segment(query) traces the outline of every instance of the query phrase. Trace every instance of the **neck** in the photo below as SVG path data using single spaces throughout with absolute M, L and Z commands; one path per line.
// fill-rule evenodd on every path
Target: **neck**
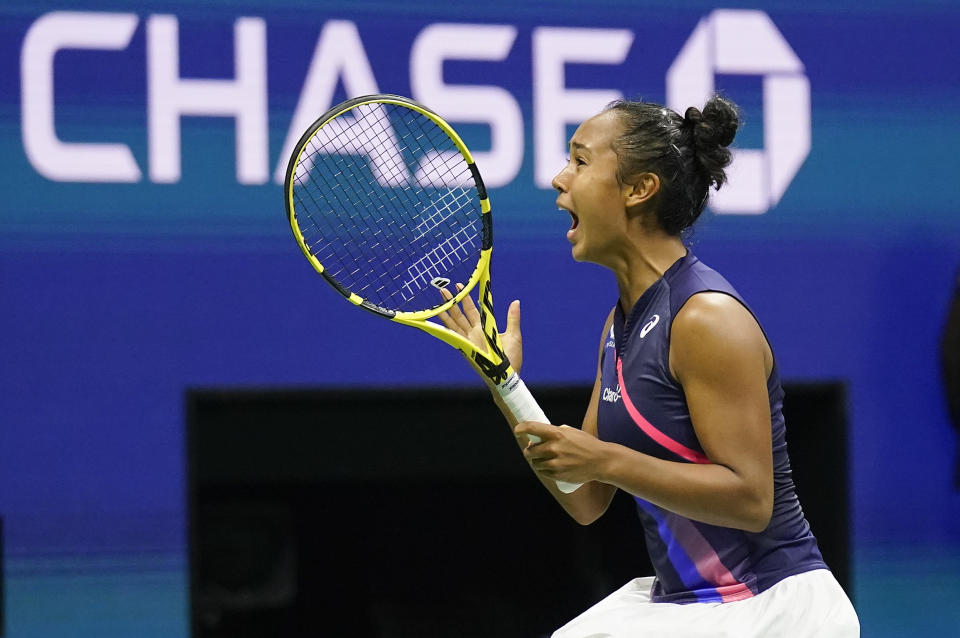
M 621 308 L 626 314 L 630 311 L 645 291 L 651 286 L 678 260 L 686 255 L 687 251 L 680 238 L 662 233 L 653 233 L 636 237 L 632 243 L 634 249 L 627 254 L 620 265 L 612 270 L 616 273 Z

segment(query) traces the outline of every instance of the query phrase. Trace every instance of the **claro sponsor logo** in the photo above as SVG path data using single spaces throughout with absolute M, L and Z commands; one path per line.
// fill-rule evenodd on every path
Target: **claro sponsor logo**
M 258 17 L 240 17 L 233 22 L 233 53 L 233 78 L 182 77 L 181 60 L 192 53 L 181 49 L 178 17 L 168 14 L 141 17 L 132 13 L 57 11 L 40 16 L 28 29 L 21 51 L 22 138 L 27 159 L 38 173 L 53 181 L 126 183 L 147 180 L 156 183 L 177 183 L 181 178 L 181 118 L 186 117 L 222 117 L 235 119 L 236 179 L 239 184 L 282 183 L 288 157 L 304 128 L 332 105 L 338 84 L 351 96 L 382 92 L 356 23 L 331 19 L 322 25 L 279 156 L 270 157 L 267 71 L 269 62 L 266 20 Z M 713 90 L 715 73 L 763 75 L 765 148 L 736 151 L 729 184 L 711 200 L 711 208 L 720 213 L 761 213 L 778 202 L 810 150 L 810 100 L 805 68 L 767 15 L 761 11 L 715 10 L 700 21 L 666 73 L 667 102 L 673 108 L 703 104 Z M 508 24 L 433 23 L 418 32 L 409 51 L 410 96 L 430 106 L 451 123 L 480 124 L 489 130 L 489 150 L 474 153 L 489 188 L 508 185 L 519 176 L 525 153 L 524 113 L 514 93 L 505 86 L 447 83 L 444 78 L 444 63 L 463 60 L 503 66 L 517 43 L 518 28 Z M 565 158 L 568 125 L 582 121 L 622 95 L 617 89 L 571 88 L 567 86 L 567 65 L 623 65 L 635 41 L 629 29 L 535 27 L 530 34 L 531 88 L 517 88 L 515 77 L 529 77 L 503 67 L 504 83 L 532 97 L 533 183 L 540 188 L 550 188 L 550 180 Z M 145 29 L 146 166 L 140 165 L 126 142 L 62 140 L 56 129 L 56 73 L 70 73 L 63 63 L 53 64 L 59 51 L 80 50 L 126 51 L 141 23 Z M 395 173 L 372 165 L 388 182 Z M 366 155 L 361 144 L 355 153 Z
M 602 400 L 611 403 L 616 403 L 620 398 L 621 390 L 619 384 L 617 384 L 615 391 L 607 387 L 603 387 Z

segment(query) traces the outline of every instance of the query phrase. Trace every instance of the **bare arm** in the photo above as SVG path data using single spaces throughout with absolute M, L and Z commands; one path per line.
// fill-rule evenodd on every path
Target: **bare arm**
M 549 474 L 540 472 L 530 463 L 537 477 L 569 515 L 582 525 L 588 525 L 605 513 L 616 492 L 616 487 L 611 484 L 594 480 L 583 481 L 584 485 L 573 493 L 565 494 L 557 488 L 556 479 Z M 612 310 L 605 323 L 601 337 L 597 369 L 593 388 L 580 430 L 563 425 L 553 429 L 565 433 L 574 433 L 591 437 L 597 441 L 597 418 L 599 399 L 601 392 L 601 370 L 600 363 L 605 343 L 613 318 Z M 515 433 L 518 444 L 525 451 L 536 446 L 529 443 L 526 434 L 516 428 L 517 424 L 501 404 L 502 410 Z M 531 457 L 525 454 L 529 463 Z
M 772 513 L 773 489 L 772 448 L 766 379 L 773 359 L 765 339 L 752 315 L 736 299 L 717 293 L 701 293 L 691 298 L 673 321 L 670 356 L 673 375 L 683 386 L 695 431 L 710 463 L 698 464 L 665 461 L 616 444 L 604 442 L 572 430 L 537 424 L 521 424 L 516 431 L 540 435 L 544 443 L 526 448 L 525 454 L 536 471 L 546 476 L 571 481 L 596 481 L 613 485 L 675 513 L 707 523 L 754 531 L 764 530 Z
M 562 507 L 578 522 L 585 525 L 592 522 L 605 512 L 616 490 L 615 486 L 589 481 L 572 493 L 566 494 L 558 489 L 555 478 L 535 471 L 536 476 Z M 484 338 L 480 329 L 479 313 L 469 295 L 463 302 L 461 308 L 455 306 L 439 317 L 445 326 L 468 337 L 476 343 L 482 343 Z M 520 330 L 520 310 L 518 302 L 513 302 L 508 309 L 507 328 L 501 335 L 501 341 L 514 369 L 519 373 L 522 362 L 522 342 Z M 596 378 L 581 430 L 594 438 L 597 434 L 597 409 L 600 392 L 600 367 L 598 362 Z M 517 426 L 517 422 L 490 381 L 481 375 L 490 389 L 494 400 L 512 429 Z M 604 327 L 600 348 L 601 353 L 612 322 L 612 311 Z M 524 434 L 516 433 L 516 439 L 521 449 L 529 447 L 528 437 Z M 567 426 L 561 427 L 566 430 L 580 432 Z M 444 297 L 449 299 L 449 293 L 443 290 Z

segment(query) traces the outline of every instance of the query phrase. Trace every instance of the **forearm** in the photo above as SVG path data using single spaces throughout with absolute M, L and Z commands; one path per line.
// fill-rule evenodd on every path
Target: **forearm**
M 666 461 L 617 444 L 607 443 L 603 461 L 597 464 L 596 480 L 613 485 L 660 507 L 685 517 L 705 523 L 757 532 L 766 528 L 772 512 L 772 501 L 766 495 L 769 491 L 755 488 L 756 482 L 739 475 L 728 467 L 712 463 L 700 464 Z
M 595 482 L 588 482 L 570 494 L 561 491 L 558 487 L 556 480 L 545 476 L 533 470 L 534 475 L 568 514 L 579 523 L 583 525 L 590 524 L 605 512 L 615 491 L 615 487 Z M 517 424 L 517 420 L 507 407 L 499 393 L 493 385 L 488 382 L 492 397 L 513 432 Z M 514 436 L 521 451 L 527 446 L 528 440 L 526 436 Z

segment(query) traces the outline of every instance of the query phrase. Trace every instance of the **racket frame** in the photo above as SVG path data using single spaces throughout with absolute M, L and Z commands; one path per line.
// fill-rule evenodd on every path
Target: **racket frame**
M 287 215 L 292 232 L 303 253 L 316 271 L 324 277 L 329 284 L 352 303 L 368 311 L 401 324 L 418 328 L 458 349 L 479 368 L 481 372 L 495 384 L 502 384 L 514 371 L 502 349 L 493 314 L 489 272 L 492 248 L 492 227 L 491 208 L 488 195 L 474 158 L 458 133 L 436 113 L 409 98 L 390 94 L 378 94 L 358 97 L 335 105 L 315 121 L 300 138 L 288 163 L 284 186 Z M 310 250 L 297 221 L 294 200 L 294 174 L 309 141 L 325 126 L 335 119 L 356 108 L 368 104 L 388 104 L 411 109 L 428 118 L 448 136 L 467 163 L 476 187 L 481 211 L 481 251 L 476 267 L 461 289 L 448 300 L 432 308 L 416 311 L 403 311 L 385 308 L 348 290 L 326 271 L 325 267 Z M 480 349 L 467 338 L 437 323 L 428 321 L 463 301 L 474 288 L 479 288 L 481 297 L 478 306 L 486 344 L 486 349 Z

